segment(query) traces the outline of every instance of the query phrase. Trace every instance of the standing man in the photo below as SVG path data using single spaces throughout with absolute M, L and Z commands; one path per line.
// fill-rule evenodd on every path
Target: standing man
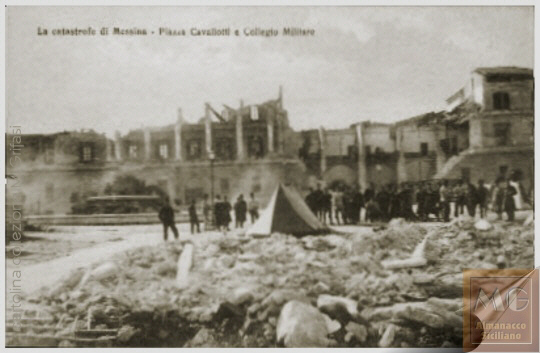
M 351 215 L 349 216 L 350 220 L 349 221 L 354 224 L 358 224 L 360 221 L 360 217 L 361 211 L 364 206 L 364 199 L 362 194 L 359 190 L 358 186 L 355 186 L 351 193 L 347 198 L 351 201 L 348 201 L 349 206 L 346 206 L 346 211 L 349 207 L 350 209 L 346 212 Z
M 399 190 L 399 186 L 395 183 L 391 185 L 390 200 L 389 211 L 390 219 L 391 219 L 400 217 L 400 205 Z
M 243 198 L 243 194 L 239 195 L 236 202 L 234 206 L 235 218 L 235 228 L 243 228 L 244 222 L 246 221 L 247 205 Z
M 174 211 L 169 202 L 169 197 L 164 197 L 164 203 L 162 207 L 159 212 L 158 216 L 163 225 L 164 234 L 163 232 L 164 241 L 167 241 L 168 235 L 168 228 L 170 227 L 174 234 L 176 241 L 179 237 L 178 231 L 175 225 L 174 216 Z
M 442 218 L 444 222 L 449 222 L 450 208 L 450 191 L 448 187 L 448 182 L 447 180 L 443 180 L 439 189 L 439 198 L 440 210 L 441 214 L 440 217 Z
M 259 205 L 254 196 L 254 192 L 250 193 L 250 201 L 248 206 L 251 220 L 252 225 L 256 220 L 257 220 L 259 215 L 258 213 Z
M 374 196 L 375 194 L 375 189 L 373 183 L 370 183 L 370 184 L 366 190 L 364 191 L 364 195 L 363 195 L 365 203 L 369 202 Z
M 464 199 L 464 194 L 463 181 L 461 180 L 454 186 L 453 191 L 453 193 L 455 201 L 454 216 L 456 218 L 461 214 L 463 213 Z
M 328 190 L 329 189 L 324 189 L 322 195 L 322 220 L 325 225 L 327 221 L 327 214 L 329 219 L 330 223 L 332 223 L 332 196 Z
M 469 181 L 465 184 L 467 185 L 465 195 L 465 200 L 468 213 L 472 218 L 474 218 L 476 213 L 476 206 L 478 202 L 477 193 L 477 191 L 473 184 Z
M 390 197 L 387 186 L 383 185 L 380 190 L 375 197 L 376 197 L 376 201 L 379 207 L 381 221 L 387 222 L 389 219 L 388 220 L 389 214 L 389 209 Z
M 324 205 L 324 200 L 325 198 L 324 193 L 321 189 L 321 185 L 317 183 L 317 188 L 314 192 L 313 195 L 313 200 L 315 207 L 316 214 L 318 218 L 322 223 L 323 220 L 324 208 L 323 203 Z
M 429 219 L 429 215 L 433 213 L 437 220 L 439 219 L 439 203 L 440 199 L 439 188 L 435 181 L 428 183 L 428 192 L 427 196 L 428 202 L 426 214 L 427 216 L 428 221 Z
M 365 203 L 366 212 L 365 213 L 365 221 L 368 222 L 373 222 L 373 221 L 377 216 L 378 218 L 378 208 L 376 204 L 374 199 L 375 193 L 376 192 L 373 183 L 370 183 L 369 187 L 364 191 L 364 195 L 363 195 Z
M 217 231 L 221 231 L 224 224 L 223 209 L 223 202 L 222 204 L 220 195 L 216 195 L 216 201 L 214 204 L 214 211 L 213 209 L 214 215 L 214 220 Z
M 372 223 L 372 222 L 380 220 L 380 210 L 378 205 L 375 199 L 375 197 L 372 197 L 366 204 L 365 209 L 366 207 L 366 213 L 365 218 L 366 222 L 368 222 Z
M 497 219 L 502 219 L 502 214 L 504 206 L 504 180 L 502 177 L 498 177 L 492 187 L 491 193 L 492 197 L 492 208 L 497 214 Z
M 507 213 L 508 221 L 513 221 L 514 219 L 514 215 L 516 207 L 514 197 L 517 193 L 516 189 L 511 185 L 510 180 L 511 179 L 507 179 L 506 184 L 504 188 L 504 197 L 503 201 L 504 205 L 504 211 Z
M 480 217 L 482 218 L 486 217 L 486 214 L 489 196 L 489 191 L 484 185 L 484 181 L 485 180 L 481 179 L 478 181 L 477 194 L 477 199 L 479 206 L 480 213 Z
M 412 209 L 412 195 L 413 191 L 411 186 L 405 183 L 402 183 L 402 188 L 399 194 L 401 209 L 401 214 L 405 219 L 409 221 L 413 220 L 416 216 Z
M 191 234 L 194 234 L 195 229 L 197 233 L 200 233 L 200 230 L 198 217 L 196 207 L 195 199 L 192 199 L 191 203 L 188 209 L 190 222 L 190 226 Z
M 345 223 L 345 219 L 348 217 L 344 217 L 344 196 L 343 192 L 339 189 L 338 189 L 334 192 L 333 196 L 334 204 L 334 217 L 338 226 L 340 223 L 340 217 L 341 219 L 341 223 Z M 331 219 L 332 221 L 332 216 Z

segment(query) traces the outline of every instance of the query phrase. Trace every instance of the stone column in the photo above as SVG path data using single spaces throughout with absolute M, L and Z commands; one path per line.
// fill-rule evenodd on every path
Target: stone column
M 174 128 L 175 153 L 175 158 L 177 161 L 181 161 L 182 159 L 181 136 L 183 120 L 182 109 L 178 107 L 178 112 L 177 121 Z
M 408 180 L 407 170 L 406 166 L 406 162 L 403 149 L 403 127 L 396 129 L 396 149 L 399 153 L 399 157 L 397 165 L 397 179 L 398 183 L 400 183 Z
M 268 144 L 267 142 L 268 148 L 268 153 L 273 153 L 274 151 L 274 125 L 273 118 L 268 118 L 267 121 L 267 126 Z
M 278 136 L 277 135 L 278 147 L 278 151 L 277 151 L 281 156 L 284 152 L 284 134 L 285 130 L 283 126 L 283 116 L 279 115 L 278 114 L 277 121 L 276 120 L 278 128 L 277 130 Z
M 237 112 L 236 112 L 235 116 L 236 122 L 236 138 L 237 156 L 237 160 L 243 160 L 245 156 L 244 155 L 243 123 L 241 111 Z
M 251 105 L 253 106 L 249 106 L 250 110 L 250 116 L 252 120 L 257 120 L 259 119 L 258 108 L 256 105 Z
M 211 119 L 211 115 L 209 103 L 205 103 L 205 138 L 206 150 L 207 154 L 213 150 L 212 141 Z
M 123 153 L 122 147 L 122 143 L 121 136 L 119 131 L 116 131 L 115 134 L 115 138 L 114 142 L 115 146 L 115 156 L 117 161 L 122 161 Z
M 322 127 L 320 127 L 318 131 L 319 135 L 320 149 L 320 159 L 321 157 L 320 163 L 320 165 L 321 179 L 326 170 L 326 157 L 325 144 L 325 140 L 324 131 Z
M 147 160 L 151 159 L 151 137 L 149 128 L 144 128 L 143 131 L 144 139 L 145 159 Z
M 356 125 L 357 144 L 358 152 L 358 184 L 361 191 L 365 190 L 368 186 L 367 175 L 367 170 L 365 149 L 363 125 L 364 124 L 360 123 Z

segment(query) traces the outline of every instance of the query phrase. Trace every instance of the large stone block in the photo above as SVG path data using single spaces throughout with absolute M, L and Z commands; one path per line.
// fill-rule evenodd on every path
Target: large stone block
M 277 325 L 277 341 L 282 342 L 285 346 L 290 348 L 311 347 L 325 347 L 329 345 L 327 323 L 323 315 L 315 307 L 300 301 L 293 300 L 287 303 L 282 310 Z

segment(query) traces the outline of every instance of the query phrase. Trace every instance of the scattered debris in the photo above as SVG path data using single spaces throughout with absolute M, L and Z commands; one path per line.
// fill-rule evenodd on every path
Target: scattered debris
M 176 277 L 176 285 L 180 288 L 186 288 L 189 284 L 189 272 L 191 268 L 192 264 L 193 250 L 193 244 L 190 243 L 185 246 L 181 255 L 178 261 L 178 265 Z
M 312 347 L 326 347 L 329 342 L 327 336 L 329 332 L 325 318 L 316 308 L 308 304 L 298 301 L 288 301 L 281 311 L 277 325 L 276 333 L 278 342 L 283 342 L 284 346 L 289 348 Z
M 480 219 L 475 223 L 474 227 L 478 230 L 482 231 L 486 231 L 492 228 L 492 227 L 491 223 L 484 219 Z
M 391 347 L 393 344 L 395 337 L 397 329 L 398 329 L 396 325 L 390 323 L 386 328 L 379 342 L 379 346 L 384 348 Z
M 395 219 L 384 229 L 356 234 L 296 237 L 275 233 L 266 238 L 228 237 L 202 237 L 198 239 L 196 251 L 191 243 L 172 242 L 127 251 L 114 256 L 109 262 L 75 270 L 61 282 L 30 297 L 28 301 L 49 312 L 48 326 L 58 326 L 59 337 L 48 335 L 42 341 L 52 346 L 69 346 L 108 345 L 126 347 L 272 347 L 278 345 L 289 347 L 416 347 L 460 347 L 462 338 L 462 320 L 460 312 L 462 297 L 462 269 L 471 267 L 488 268 L 526 268 L 534 265 L 534 226 L 494 221 L 486 231 L 472 220 L 460 219 L 449 224 L 423 226 Z M 8 325 L 7 342 L 36 343 L 25 336 L 14 337 Z

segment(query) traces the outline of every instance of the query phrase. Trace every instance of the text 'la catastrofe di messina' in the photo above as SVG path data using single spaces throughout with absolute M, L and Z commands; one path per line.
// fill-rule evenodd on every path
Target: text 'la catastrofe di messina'
M 200 28 L 194 27 L 187 29 L 181 28 L 175 29 L 167 27 L 160 27 L 154 30 L 150 30 L 146 28 L 130 28 L 110 27 L 92 28 L 94 27 L 78 28 L 56 28 L 50 29 L 42 27 L 37 27 L 37 35 L 44 36 L 50 35 L 55 36 L 90 36 L 101 35 L 146 36 L 150 35 L 169 36 L 221 36 L 225 37 L 230 36 L 262 37 L 291 36 L 315 36 L 315 30 L 310 28 L 290 27 L 285 27 L 280 29 L 274 28 L 270 28 L 248 27 L 239 29 L 227 27 L 219 28 Z

